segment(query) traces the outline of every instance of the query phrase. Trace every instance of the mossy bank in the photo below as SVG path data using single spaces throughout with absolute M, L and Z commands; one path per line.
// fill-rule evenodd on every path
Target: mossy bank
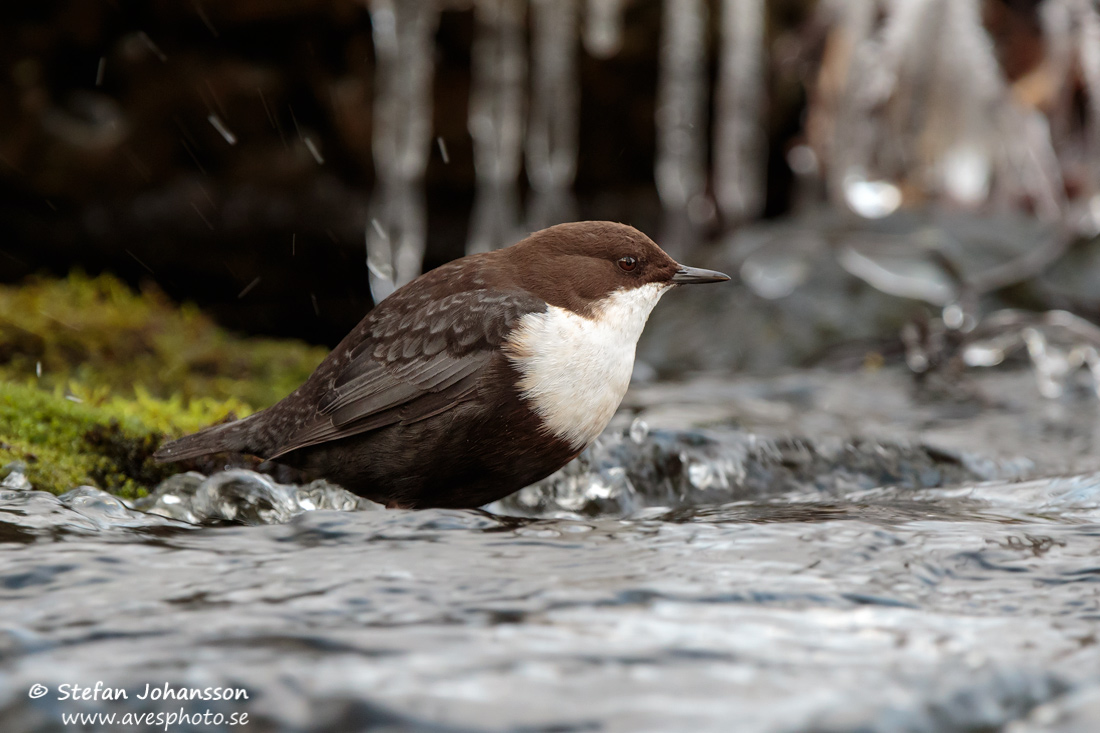
M 75 272 L 64 280 L 36 279 L 19 286 L 0 287 L 0 468 L 20 464 L 34 487 L 59 493 L 79 485 L 92 485 L 126 496 L 139 495 L 178 468 L 154 464 L 150 455 L 162 441 L 233 416 L 241 417 L 275 402 L 301 383 L 325 356 L 325 350 L 298 342 L 237 337 L 223 330 L 192 306 L 176 306 L 151 285 L 138 294 L 109 274 L 92 278 Z

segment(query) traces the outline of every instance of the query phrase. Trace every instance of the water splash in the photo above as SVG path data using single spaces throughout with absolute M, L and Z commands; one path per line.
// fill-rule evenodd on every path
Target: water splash
M 188 529 L 187 525 L 159 516 L 135 509 L 120 498 L 92 486 L 79 486 L 59 496 L 47 492 L 35 490 L 19 465 L 4 467 L 7 474 L 0 482 L 0 526 L 13 519 L 29 541 L 36 537 L 56 537 L 68 535 L 94 535 L 107 530 L 131 530 Z
M 175 475 L 161 483 L 149 496 L 135 502 L 135 507 L 149 513 L 193 524 L 213 524 L 227 522 L 252 525 L 284 523 L 305 512 L 325 509 L 341 511 L 380 509 L 379 505 L 351 494 L 339 487 L 320 479 L 304 486 L 279 484 L 266 475 L 243 469 L 221 471 L 208 477 L 192 472 Z
M 990 367 L 1002 364 L 1015 352 L 1025 351 L 1030 361 L 1039 392 L 1047 399 L 1058 399 L 1075 387 L 1081 373 L 1087 375 L 1090 391 L 1100 398 L 1100 328 L 1080 317 L 1064 311 L 1034 313 L 1005 309 L 990 314 L 979 323 L 960 350 L 962 361 L 970 367 Z
M 23 507 L 22 516 L 42 515 L 44 524 L 52 522 L 70 531 L 88 531 L 117 528 L 188 527 L 231 523 L 249 525 L 283 524 L 304 513 L 321 510 L 348 511 L 378 510 L 383 507 L 323 480 L 317 480 L 305 485 L 280 484 L 267 475 L 244 469 L 225 470 L 207 477 L 195 472 L 176 474 L 163 481 L 145 497 L 131 502 L 92 486 L 79 486 L 59 496 L 36 490 L 25 474 L 24 467 L 16 464 L 3 469 L 4 477 L 0 481 L 0 517 L 18 507 Z

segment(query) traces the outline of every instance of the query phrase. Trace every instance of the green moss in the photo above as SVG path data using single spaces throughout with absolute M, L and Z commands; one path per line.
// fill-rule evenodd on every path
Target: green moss
M 75 383 L 67 396 L 59 390 L 51 392 L 30 384 L 0 383 L 0 466 L 19 461 L 25 465 L 27 476 L 35 487 L 60 493 L 78 485 L 92 485 L 129 497 L 140 496 L 149 488 L 178 470 L 175 466 L 155 464 L 150 457 L 167 435 L 179 435 L 224 419 L 233 414 L 241 417 L 251 409 L 240 401 L 193 400 L 185 405 L 181 399 L 160 400 L 143 393 L 132 400 L 116 396 L 84 399 L 78 396 L 83 391 Z
M 64 280 L 35 279 L 22 286 L 0 288 L 0 378 L 22 380 L 34 376 L 41 365 L 41 386 L 51 389 L 74 381 L 90 389 L 104 389 L 129 397 L 138 385 L 155 397 L 238 399 L 257 408 L 275 403 L 305 380 L 325 355 L 325 350 L 293 341 L 234 337 L 192 306 L 175 307 L 160 291 L 148 286 L 140 295 L 112 276 L 89 277 L 76 272 Z
M 127 496 L 137 496 L 179 468 L 154 464 L 150 455 L 165 438 L 185 434 L 233 415 L 243 417 L 282 398 L 305 379 L 325 355 L 325 350 L 296 342 L 233 337 L 191 306 L 175 307 L 160 292 L 149 289 L 139 295 L 111 276 L 89 277 L 77 273 L 64 280 L 36 280 L 20 287 L 0 287 L 0 466 L 19 460 L 36 488 L 60 492 L 85 483 Z

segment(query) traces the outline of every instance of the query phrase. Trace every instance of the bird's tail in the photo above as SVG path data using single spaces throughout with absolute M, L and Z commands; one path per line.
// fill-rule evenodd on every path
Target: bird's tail
M 158 463 L 171 462 L 217 453 L 245 453 L 259 455 L 263 452 L 262 446 L 256 445 L 255 423 L 252 421 L 261 413 L 257 413 L 245 419 L 209 427 L 198 432 L 163 444 L 152 456 Z

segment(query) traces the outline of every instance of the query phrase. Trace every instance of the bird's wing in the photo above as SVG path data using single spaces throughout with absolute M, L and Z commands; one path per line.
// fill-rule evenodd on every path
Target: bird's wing
M 542 300 L 523 293 L 474 290 L 436 297 L 428 293 L 379 306 L 366 320 L 362 339 L 350 351 L 334 355 L 339 361 L 312 415 L 299 424 L 298 428 L 267 457 L 274 458 L 294 450 L 399 423 L 409 424 L 440 414 L 477 395 L 477 383 L 512 327 L 523 315 L 547 308 Z

